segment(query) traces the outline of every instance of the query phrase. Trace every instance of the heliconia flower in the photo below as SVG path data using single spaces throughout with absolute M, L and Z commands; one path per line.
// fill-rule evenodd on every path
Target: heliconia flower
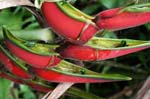
M 61 63 L 54 67 L 49 69 L 45 69 L 33 68 L 33 70 L 37 75 L 39 77 L 45 80 L 52 82 L 66 82 L 83 83 L 97 83 L 110 82 L 126 80 L 131 80 L 131 78 L 129 77 L 118 74 L 102 74 L 95 72 L 92 71 L 76 65 L 65 61 L 61 61 Z
M 3 63 L 4 67 L 7 69 L 13 74 L 20 78 L 25 79 L 32 79 L 33 77 L 27 70 L 25 67 L 26 66 L 24 66 L 18 62 L 17 61 L 13 61 L 11 60 L 16 60 L 3 48 L 0 44 L 0 62 Z
M 67 2 L 63 0 L 62 1 L 54 2 L 49 2 L 47 1 L 43 2 L 41 9 L 44 16 L 50 27 L 58 34 L 62 36 L 72 42 L 81 44 L 86 42 L 93 37 L 93 36 L 98 30 L 94 22 L 91 21 L 95 18 L 88 15 L 87 15 L 75 8 Z
M 84 68 L 68 62 L 60 59 L 61 58 L 58 58 L 57 54 L 52 51 L 49 51 L 53 48 L 56 48 L 56 46 L 52 46 L 45 44 L 29 42 L 17 38 L 12 35 L 11 34 L 9 31 L 4 28 L 3 29 L 5 40 L 5 44 L 8 48 L 12 54 L 20 58 L 26 62 L 24 63 L 31 65 L 33 68 L 33 70 L 37 76 L 49 81 L 54 82 L 65 82 L 84 83 L 88 83 L 86 82 L 92 83 L 96 83 L 109 82 L 127 80 L 131 80 L 131 78 L 123 75 L 115 74 L 102 74 L 95 72 L 89 70 Z M 50 69 L 49 67 L 50 65 Z
M 33 42 L 26 41 L 21 39 L 19 39 L 13 36 L 9 31 L 4 28 L 3 29 L 4 36 L 5 38 L 6 46 L 8 47 L 9 51 L 10 51 L 15 55 L 23 60 L 30 65 L 35 67 L 38 68 L 45 68 L 50 66 L 54 66 L 60 62 L 62 60 L 56 56 L 59 54 L 55 53 L 54 54 L 53 48 L 56 48 L 56 46 L 52 46 L 45 44 L 41 44 Z
M 29 86 L 34 89 L 38 91 L 45 92 L 45 93 L 49 92 L 53 90 L 54 89 L 49 86 L 47 86 L 43 84 L 41 84 L 35 81 L 25 80 L 16 78 L 16 77 L 10 74 L 8 75 L 7 73 L 1 72 L 0 73 L 0 77 L 3 78 L 7 79 L 16 83 L 20 84 L 24 84 Z
M 148 41 L 133 40 L 127 39 L 116 39 L 102 38 L 98 38 L 94 37 L 96 38 L 92 38 L 89 42 L 84 45 L 68 45 L 66 48 L 62 49 L 61 49 L 60 53 L 64 58 L 68 58 L 77 60 L 88 61 L 104 60 L 114 58 L 125 55 L 139 51 L 149 48 L 150 48 L 150 42 Z
M 146 4 L 135 5 L 126 7 L 125 8 L 121 8 L 109 9 L 105 11 L 103 11 L 96 15 L 95 21 L 97 25 L 100 29 L 105 29 L 114 31 L 117 30 L 125 29 L 134 27 L 145 24 L 145 23 L 149 23 L 150 21 L 150 3 L 146 3 Z

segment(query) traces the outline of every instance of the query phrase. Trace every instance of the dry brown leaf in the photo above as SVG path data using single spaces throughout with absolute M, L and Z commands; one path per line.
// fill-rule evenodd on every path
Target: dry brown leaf
M 62 83 L 58 84 L 58 85 L 53 91 L 46 94 L 42 99 L 57 99 L 65 93 L 74 83 Z
M 144 83 L 142 87 L 138 92 L 135 98 L 136 99 L 150 99 L 150 75 Z
M 3 9 L 11 7 L 19 6 L 23 5 L 30 6 L 35 6 L 28 0 L 0 0 L 0 9 Z

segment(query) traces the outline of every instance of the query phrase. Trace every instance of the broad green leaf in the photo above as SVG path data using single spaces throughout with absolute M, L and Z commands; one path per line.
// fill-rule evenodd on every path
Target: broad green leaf
M 9 10 L 8 9 L 6 10 L 2 10 L 0 13 L 0 27 L 4 25 L 6 26 L 10 29 L 21 29 L 22 23 L 23 23 L 22 19 L 22 15 L 13 13 Z
M 9 29 L 12 30 L 28 29 L 35 29 L 39 28 L 39 26 L 38 21 L 37 23 L 35 16 L 34 18 L 33 14 L 32 14 L 27 11 L 28 10 L 21 7 L 16 7 L 18 8 L 13 8 L 13 10 L 11 9 L 5 9 L 0 12 L 0 27 L 5 26 Z M 11 19 L 10 17 L 11 15 Z
M 13 99 L 10 94 L 11 85 L 11 81 L 1 78 L 0 79 L 0 99 Z
M 20 91 L 23 95 L 23 99 L 36 99 L 36 97 L 32 90 L 27 86 L 25 85 L 20 85 L 20 87 L 21 91 Z

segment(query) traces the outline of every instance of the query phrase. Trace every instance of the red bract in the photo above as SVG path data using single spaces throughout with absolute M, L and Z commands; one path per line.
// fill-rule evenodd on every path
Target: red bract
M 112 17 L 117 15 L 117 13 L 122 9 L 120 8 L 115 8 L 113 9 L 105 10 L 101 12 L 98 14 L 97 15 L 96 19 L 97 17 L 100 21 L 100 19 L 106 19 L 104 18 L 108 19 L 106 18 L 112 18 Z
M 70 45 L 65 48 L 61 50 L 60 54 L 65 58 L 69 58 L 77 60 L 97 60 L 96 57 L 97 56 L 96 53 L 96 49 L 92 48 L 88 46 L 84 46 L 74 45 Z M 103 50 L 103 54 L 106 54 L 104 52 Z
M 3 64 L 10 72 L 18 77 L 25 79 L 31 79 L 34 77 L 31 75 L 25 70 L 19 66 L 19 63 L 18 65 L 9 59 L 4 53 L 4 51 L 3 53 L 0 47 L 0 62 L 4 63 Z
M 121 49 L 117 50 L 108 50 L 98 49 L 92 48 L 88 46 L 81 46 L 75 45 L 71 45 L 69 46 L 61 52 L 61 55 L 65 58 L 69 58 L 77 60 L 88 61 L 104 60 L 114 58 L 125 55 L 132 53 L 148 48 L 149 47 L 135 48 L 129 49 L 119 50 Z
M 60 51 L 60 54 L 65 58 L 69 58 L 78 60 L 89 61 L 104 60 L 114 58 L 125 55 L 136 52 L 142 50 L 143 50 L 150 47 L 150 46 L 149 42 L 144 41 L 128 40 L 118 40 L 99 38 L 97 43 L 93 38 L 93 43 L 92 40 L 91 41 L 92 43 L 88 42 L 90 43 L 82 46 L 78 45 L 70 45 Z M 126 44 L 122 46 L 121 43 L 125 42 L 124 43 Z
M 42 10 L 43 14 L 49 25 L 55 32 L 69 40 L 74 42 L 77 43 L 84 43 L 88 41 L 89 39 L 93 37 L 93 36 L 97 31 L 97 29 L 93 22 L 91 21 L 92 19 L 93 18 L 89 19 L 90 18 L 89 16 L 84 14 L 70 5 L 66 2 L 65 1 L 62 1 L 58 2 L 44 2 L 42 5 Z M 69 11 L 71 12 L 66 12 Z
M 12 53 L 26 62 L 31 65 L 38 68 L 45 68 L 50 66 L 54 66 L 59 63 L 60 59 L 58 58 L 56 57 L 58 56 L 47 56 L 35 54 L 25 50 L 24 49 L 19 47 L 7 40 L 6 42 L 7 46 Z
M 147 12 L 134 12 L 124 11 L 120 11 L 123 9 L 119 8 L 114 8 L 116 9 L 112 9 L 101 12 L 96 16 L 96 22 L 97 26 L 101 29 L 115 30 L 127 29 L 128 28 L 134 27 L 145 24 L 146 23 L 150 22 L 150 10 L 149 12 L 145 11 Z
M 28 44 L 26 46 L 26 43 L 31 43 L 30 42 L 24 41 L 16 38 L 12 35 L 11 34 L 8 30 L 4 29 L 3 31 L 5 35 L 6 39 L 5 37 L 6 45 L 11 52 L 15 55 L 23 60 L 29 64 L 37 68 L 45 68 L 50 66 L 54 66 L 60 62 L 62 60 L 56 56 L 56 53 L 52 52 L 50 48 L 46 45 L 38 44 L 36 43 L 32 45 L 32 44 L 28 46 Z M 46 53 L 48 54 L 45 54 Z
M 113 80 L 109 80 L 101 79 L 102 80 L 99 79 L 87 77 L 83 77 L 70 75 L 66 75 L 55 71 L 49 70 L 39 69 L 35 68 L 34 70 L 37 74 L 38 76 L 48 81 L 53 82 L 71 82 L 80 83 L 84 83 L 89 82 L 87 83 L 101 82 L 99 83 L 108 82 L 113 82 Z
M 0 72 L 0 77 L 11 80 L 12 81 L 19 84 L 24 84 L 30 86 L 32 86 L 30 87 L 38 91 L 45 92 L 47 93 L 48 92 L 52 90 L 53 89 L 49 87 L 38 83 L 33 81 L 33 82 L 29 80 L 23 80 L 15 78 L 14 76 L 8 75 L 5 73 Z
M 83 83 L 97 83 L 110 82 L 126 80 L 131 80 L 131 78 L 129 77 L 117 74 L 103 74 L 92 71 L 87 69 L 65 61 L 60 61 L 62 62 L 53 68 L 49 69 L 43 69 L 33 68 L 33 69 L 38 76 L 39 77 L 40 77 L 45 80 L 52 82 L 66 82 Z

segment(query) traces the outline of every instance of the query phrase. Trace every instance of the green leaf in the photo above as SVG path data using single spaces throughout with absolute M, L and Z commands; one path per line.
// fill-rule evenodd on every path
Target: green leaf
M 11 30 L 11 33 L 18 38 L 30 41 L 44 41 L 49 43 L 53 42 L 54 36 L 51 31 L 47 28 L 43 29 L 36 29 L 32 30 L 34 29 L 26 30 L 28 29 L 24 30 Z M 0 40 L 4 40 L 4 36 L 1 27 L 0 30 Z
M 91 5 L 93 4 L 89 5 L 83 9 L 83 13 L 84 12 L 88 14 L 92 14 L 96 12 L 97 10 L 101 5 L 98 3 L 99 4 L 95 4 Z
M 37 23 L 35 16 L 34 18 L 33 14 L 32 14 L 27 11 L 28 10 L 21 7 L 16 7 L 18 8 L 6 9 L 2 10 L 0 13 L 0 27 L 5 26 L 9 29 L 12 30 L 28 29 L 35 29 L 39 28 L 39 26 L 38 21 Z M 11 19 L 10 17 L 11 15 Z
M 21 29 L 22 24 L 23 20 L 22 22 L 22 17 L 20 16 L 23 16 L 19 14 L 15 14 L 13 13 L 9 11 L 11 10 L 5 9 L 7 10 L 2 10 L 0 13 L 0 26 L 1 28 L 4 24 L 6 26 L 10 29 Z M 11 19 L 10 17 L 11 15 Z
M 124 4 L 125 2 L 125 0 L 99 0 L 99 2 L 100 2 L 107 8 L 113 8 L 118 7 Z
M 36 97 L 32 90 L 27 86 L 25 85 L 20 85 L 20 87 L 21 91 L 20 91 L 23 95 L 23 99 L 36 99 Z
M 11 85 L 11 81 L 1 78 L 0 79 L 0 99 L 14 99 L 12 98 L 11 98 L 10 93 Z
M 150 29 L 150 24 L 148 23 L 149 24 L 145 24 L 145 26 L 149 31 Z

